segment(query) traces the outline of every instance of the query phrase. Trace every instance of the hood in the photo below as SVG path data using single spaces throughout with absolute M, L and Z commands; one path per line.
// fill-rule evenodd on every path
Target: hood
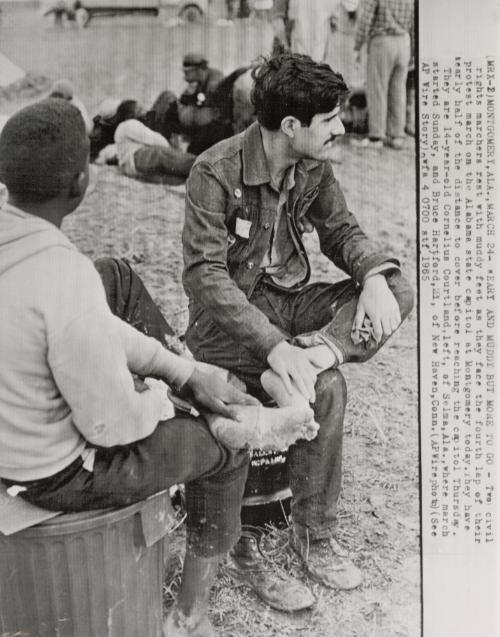
M 19 263 L 51 247 L 60 246 L 75 250 L 75 248 L 62 232 L 52 224 L 45 220 L 24 212 L 7 204 L 0 209 L 0 275 Z

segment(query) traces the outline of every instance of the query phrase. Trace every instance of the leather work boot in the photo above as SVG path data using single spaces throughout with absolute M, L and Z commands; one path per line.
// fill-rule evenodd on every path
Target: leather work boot
M 348 553 L 342 548 L 334 538 L 330 538 L 311 541 L 300 537 L 291 530 L 290 535 L 290 544 L 301 559 L 305 570 L 312 579 L 329 588 L 347 590 L 354 589 L 362 583 L 363 578 L 361 572 L 348 557 Z
M 243 533 L 238 542 L 229 555 L 226 564 L 227 571 L 237 583 L 248 585 L 266 604 L 275 609 L 286 612 L 299 611 L 313 606 L 316 600 L 310 589 L 304 584 L 287 574 L 281 568 L 267 562 L 259 549 L 258 540 L 253 534 Z

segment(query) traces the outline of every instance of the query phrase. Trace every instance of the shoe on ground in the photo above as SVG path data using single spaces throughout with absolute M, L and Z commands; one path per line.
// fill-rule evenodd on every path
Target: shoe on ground
M 290 532 L 290 545 L 299 556 L 308 575 L 315 581 L 328 588 L 346 590 L 350 590 L 356 588 L 361 584 L 363 579 L 361 571 L 350 560 L 347 553 L 333 538 L 310 541 L 298 537 L 295 533 Z
M 286 612 L 291 612 L 303 610 L 309 608 L 315 604 L 316 600 L 310 589 L 304 584 L 286 573 L 280 568 L 267 562 L 259 549 L 257 537 L 242 535 L 234 549 L 230 552 L 225 566 L 228 573 L 236 582 L 247 586 L 258 595 L 261 600 L 274 609 Z
M 363 148 L 379 149 L 383 148 L 383 139 L 370 139 L 368 136 L 360 140 L 355 138 L 354 137 L 352 141 L 354 145 Z
M 396 150 L 402 150 L 404 147 L 404 138 L 402 137 L 395 137 L 391 139 L 389 144 L 392 149 Z

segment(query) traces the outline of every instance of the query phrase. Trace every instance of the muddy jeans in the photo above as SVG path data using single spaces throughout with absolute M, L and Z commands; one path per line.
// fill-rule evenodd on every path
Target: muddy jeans
M 347 396 L 344 378 L 338 370 L 327 370 L 319 375 L 316 384 L 316 402 L 313 406 L 316 419 L 321 428 L 313 441 L 300 441 L 288 449 L 287 460 L 292 498 L 291 509 L 294 526 L 299 534 L 308 534 L 311 540 L 333 535 L 336 518 L 337 503 L 341 488 L 343 420 Z M 319 331 L 331 338 L 344 355 L 344 362 L 362 362 L 368 360 L 383 344 L 387 338 L 378 344 L 373 340 L 356 344 L 350 338 L 360 290 L 352 280 L 348 279 L 335 284 L 313 283 L 296 292 L 279 289 L 261 279 L 249 300 L 259 308 L 271 321 L 283 331 L 284 338 L 289 339 L 302 334 Z M 266 398 L 260 384 L 260 377 L 266 366 L 247 349 L 214 326 L 212 332 L 202 340 L 197 341 L 195 327 L 188 335 L 188 344 L 196 359 L 223 367 L 231 371 L 247 384 L 248 390 L 262 399 Z M 413 302 L 413 293 L 408 282 L 397 272 L 387 276 L 388 283 L 399 304 L 402 320 L 410 313 Z
M 86 470 L 80 457 L 59 473 L 47 478 L 18 484 L 27 487 L 27 491 L 20 494 L 24 499 L 44 508 L 72 512 L 108 507 L 121 507 L 143 500 L 148 496 L 180 483 L 186 483 L 187 529 L 188 546 L 195 554 L 207 557 L 223 554 L 229 550 L 240 535 L 240 507 L 248 469 L 249 452 L 228 450 L 215 440 L 203 420 L 185 417 L 176 417 L 160 423 L 151 435 L 132 444 L 108 448 L 96 447 L 93 470 Z M 113 259 L 100 259 L 95 264 L 101 276 L 112 311 L 141 331 L 166 344 L 165 335 L 172 335 L 172 330 L 161 314 L 137 275 L 126 262 Z M 15 483 L 3 480 L 9 486 Z

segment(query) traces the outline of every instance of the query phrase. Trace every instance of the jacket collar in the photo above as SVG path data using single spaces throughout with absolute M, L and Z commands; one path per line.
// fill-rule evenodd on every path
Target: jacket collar
M 259 122 L 255 122 L 246 129 L 244 134 L 242 151 L 243 173 L 243 181 L 245 185 L 255 186 L 270 182 L 270 174 L 266 156 L 264 152 L 261 132 Z
M 251 186 L 261 185 L 271 181 L 267 160 L 264 151 L 260 126 L 258 122 L 254 122 L 246 130 L 243 137 L 242 152 L 243 174 L 243 184 Z M 322 163 L 318 160 L 306 159 L 302 159 L 296 164 L 296 168 L 300 171 L 308 172 Z

